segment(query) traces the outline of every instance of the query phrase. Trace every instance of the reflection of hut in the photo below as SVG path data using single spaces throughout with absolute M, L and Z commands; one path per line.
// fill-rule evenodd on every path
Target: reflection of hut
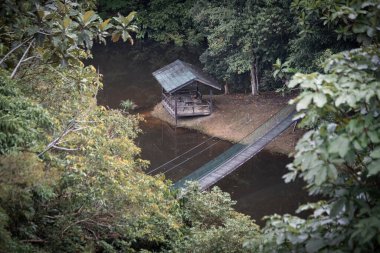
M 202 96 L 200 84 L 221 90 L 220 85 L 213 79 L 204 73 L 198 68 L 190 64 L 177 60 L 154 72 L 153 75 L 162 87 L 162 104 L 171 115 L 176 118 L 189 116 L 210 115 L 212 112 L 212 91 L 210 88 L 210 96 L 208 100 L 202 99 Z

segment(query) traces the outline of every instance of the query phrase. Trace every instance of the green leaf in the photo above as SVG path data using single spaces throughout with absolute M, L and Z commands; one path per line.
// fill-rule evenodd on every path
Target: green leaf
M 322 239 L 316 238 L 317 239 L 312 239 L 307 242 L 306 245 L 306 252 L 311 253 L 317 252 L 322 248 L 326 246 L 326 244 Z
M 380 147 L 378 147 L 370 153 L 370 157 L 376 159 L 380 159 Z
M 353 32 L 356 33 L 363 33 L 367 30 L 367 26 L 362 24 L 355 23 L 353 26 Z
M 315 184 L 320 186 L 321 185 L 326 182 L 327 174 L 328 174 L 327 169 L 326 167 L 322 166 L 317 166 L 319 167 L 314 167 L 313 169 L 315 173 Z
M 138 12 L 133 11 L 129 13 L 127 17 L 125 17 L 123 24 L 126 25 L 127 25 L 133 20 L 137 13 Z
M 123 43 L 124 42 L 128 40 L 129 41 L 133 40 L 132 39 L 132 37 L 130 35 L 127 31 L 123 31 L 122 34 Z
M 313 98 L 313 94 L 307 94 L 303 96 L 301 100 L 297 103 L 296 107 L 297 111 L 304 110 L 302 109 L 307 109 Z
M 104 31 L 111 20 L 110 18 L 106 20 L 99 25 L 99 30 Z
M 118 32 L 114 32 L 112 35 L 112 41 L 115 42 L 119 41 L 119 40 L 121 36 L 122 35 Z
M 83 16 L 83 22 L 86 23 L 95 15 L 95 12 L 91 10 L 86 12 L 85 13 Z
M 336 168 L 333 164 L 329 164 L 328 168 L 328 172 L 327 173 L 329 178 L 333 180 L 336 180 L 338 176 L 338 172 Z
M 295 180 L 297 176 L 297 171 L 293 170 L 295 171 L 291 171 L 286 174 L 282 177 L 284 179 L 285 183 L 289 183 Z
M 321 108 L 322 107 L 327 103 L 327 99 L 325 95 L 321 93 L 318 93 L 314 95 L 313 100 L 317 107 Z
M 350 142 L 348 138 L 344 136 L 339 136 L 334 140 L 332 141 L 329 147 L 328 151 L 331 153 L 337 153 L 343 158 L 347 153 L 350 147 L 350 145 L 349 147 Z
M 368 176 L 372 176 L 378 174 L 380 171 L 380 159 L 379 159 L 372 161 L 368 166 Z
M 345 202 L 346 202 L 344 198 L 340 198 L 339 200 L 333 203 L 330 211 L 330 217 L 333 218 L 339 215 L 343 210 L 345 206 Z
M 380 142 L 379 133 L 378 131 L 368 131 L 367 133 L 371 141 L 371 142 L 376 144 Z
M 67 29 L 70 25 L 72 22 L 72 21 L 69 17 L 65 17 L 63 21 L 63 25 L 64 29 Z

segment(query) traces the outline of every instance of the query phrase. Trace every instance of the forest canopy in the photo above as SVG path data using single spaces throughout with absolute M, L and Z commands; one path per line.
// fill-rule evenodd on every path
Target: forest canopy
M 0 5 L 0 220 L 0 252 L 293 252 L 373 252 L 380 247 L 380 71 L 379 28 L 380 4 L 376 1 L 312 1 L 308 0 L 184 1 L 153 0 L 149 1 L 72 1 L 50 0 L 22 1 L 4 0 Z M 93 43 L 109 43 L 120 40 L 127 43 L 149 39 L 186 46 L 197 45 L 205 49 L 200 59 L 205 69 L 222 81 L 238 89 L 241 80 L 248 78 L 253 91 L 283 86 L 300 91 L 299 95 L 290 102 L 296 104 L 300 125 L 308 131 L 298 142 L 292 163 L 288 165 L 289 173 L 283 177 L 287 183 L 299 177 L 306 181 L 308 194 L 321 196 L 325 200 L 300 206 L 299 211 L 310 210 L 307 219 L 289 215 L 274 215 L 266 217 L 266 225 L 260 228 L 247 216 L 234 211 L 231 197 L 216 187 L 207 192 L 201 192 L 196 184 L 189 183 L 186 194 L 180 195 L 160 176 L 152 177 L 143 172 L 150 162 L 141 159 L 140 152 L 134 141 L 138 135 L 141 116 L 131 114 L 124 110 L 110 109 L 97 105 L 96 96 L 102 85 L 102 75 L 92 66 L 83 64 L 90 57 Z

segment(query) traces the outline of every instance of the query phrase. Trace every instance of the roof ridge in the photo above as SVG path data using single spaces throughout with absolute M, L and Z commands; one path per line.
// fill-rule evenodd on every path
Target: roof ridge
M 183 61 L 178 59 L 173 62 L 153 72 L 152 74 L 165 90 L 168 92 L 174 91 L 179 89 L 194 81 L 198 81 L 204 84 L 215 88 L 221 90 L 220 86 L 213 78 L 202 71 L 202 69 L 192 64 Z

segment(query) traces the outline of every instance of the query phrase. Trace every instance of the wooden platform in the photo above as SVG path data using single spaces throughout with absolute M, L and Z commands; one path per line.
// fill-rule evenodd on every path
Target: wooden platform
M 189 96 L 182 95 L 174 96 L 168 96 L 163 94 L 162 104 L 169 113 L 174 117 L 184 117 L 195 116 L 210 115 L 212 112 L 212 107 L 210 102 L 199 99 L 194 99 Z

